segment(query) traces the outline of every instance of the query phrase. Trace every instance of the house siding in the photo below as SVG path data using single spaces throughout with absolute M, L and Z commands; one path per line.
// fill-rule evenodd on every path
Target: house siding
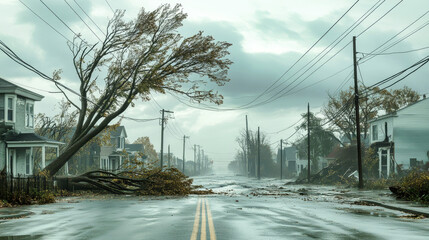
M 389 117 L 391 118 L 386 118 L 375 121 L 371 123 L 369 138 L 371 144 L 375 142 L 379 142 L 384 140 L 386 135 L 385 134 L 385 124 L 387 121 L 387 134 L 389 137 L 389 141 L 393 141 L 394 137 L 394 133 L 393 129 L 394 125 L 394 118 L 397 118 L 395 117 Z M 377 139 L 373 139 L 373 126 L 376 125 L 377 127 L 377 133 L 378 137 Z
M 408 169 L 410 166 L 410 158 L 415 158 L 419 161 L 428 162 L 429 140 L 429 100 L 427 99 L 398 111 L 398 117 L 394 119 L 394 132 L 395 136 L 394 140 L 395 144 L 395 159 L 398 164 L 403 164 L 403 169 Z

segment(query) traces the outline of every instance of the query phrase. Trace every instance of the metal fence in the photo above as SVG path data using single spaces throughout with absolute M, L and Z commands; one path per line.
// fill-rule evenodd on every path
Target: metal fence
M 46 190 L 55 191 L 57 190 L 56 183 L 56 179 L 54 178 L 49 179 L 43 176 L 22 176 L 24 175 L 13 176 L 4 174 L 0 174 L 0 199 L 7 199 L 11 194 L 16 193 L 24 193 L 28 195 L 34 192 L 38 192 Z

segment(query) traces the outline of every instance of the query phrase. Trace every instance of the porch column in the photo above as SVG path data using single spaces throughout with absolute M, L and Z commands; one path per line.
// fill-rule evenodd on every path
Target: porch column
M 35 166 L 34 162 L 33 153 L 33 147 L 30 147 L 30 169 L 31 167 L 30 172 L 30 174 L 33 175 L 34 173 Z
M 41 164 L 42 170 L 44 169 L 46 165 L 45 160 L 45 156 L 46 158 L 45 153 L 45 145 L 43 145 L 42 148 L 42 160 Z
M 390 154 L 390 149 L 387 149 L 387 157 L 386 155 L 387 159 L 386 158 L 387 162 L 387 174 L 386 178 L 389 178 L 390 174 L 391 163 Z
M 379 161 L 379 178 L 383 177 L 382 176 L 382 172 L 381 159 L 381 149 L 378 149 Z
M 9 149 L 7 147 L 5 148 L 6 154 L 5 164 L 6 166 L 6 173 L 10 173 L 10 169 L 9 156 Z

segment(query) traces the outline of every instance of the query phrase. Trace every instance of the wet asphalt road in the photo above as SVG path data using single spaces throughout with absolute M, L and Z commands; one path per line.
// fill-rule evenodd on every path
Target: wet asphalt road
M 284 181 L 266 179 L 260 181 L 247 179 L 242 177 L 222 176 L 198 177 L 195 182 L 211 188 L 219 194 L 206 196 L 164 197 L 99 196 L 91 199 L 71 198 L 63 199 L 56 204 L 22 207 L 35 213 L 20 219 L 3 220 L 0 224 L 0 239 L 429 239 L 429 220 L 406 218 L 404 213 L 372 206 L 362 206 L 351 203 L 360 197 L 351 191 L 326 187 L 292 186 L 284 185 Z M 387 200 L 389 196 L 378 193 L 372 197 L 381 196 Z

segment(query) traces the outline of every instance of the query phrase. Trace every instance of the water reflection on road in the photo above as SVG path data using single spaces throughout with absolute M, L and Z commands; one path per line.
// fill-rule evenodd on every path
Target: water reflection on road
M 197 176 L 194 183 L 214 190 L 217 194 L 205 196 L 171 197 L 96 196 L 88 199 L 78 198 L 67 198 L 55 204 L 23 207 L 35 213 L 25 218 L 6 220 L 0 223 L 0 239 L 190 239 L 193 229 L 198 199 L 205 198 L 210 207 L 217 239 L 307 239 L 311 238 L 328 239 L 425 239 L 429 234 L 429 219 L 414 219 L 402 218 L 405 214 L 397 211 L 385 209 L 379 207 L 356 205 L 352 203 L 363 197 L 395 201 L 386 191 L 361 191 L 332 187 L 286 185 L 287 180 L 267 179 L 257 180 L 239 176 L 225 175 Z

